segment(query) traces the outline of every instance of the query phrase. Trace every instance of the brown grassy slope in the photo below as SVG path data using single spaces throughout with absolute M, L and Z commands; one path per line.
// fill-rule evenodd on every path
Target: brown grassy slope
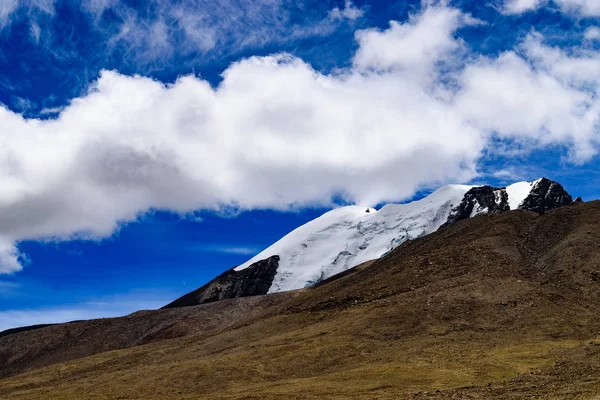
M 388 256 L 364 268 L 265 308 L 264 314 L 234 328 L 213 335 L 195 334 L 118 351 L 108 352 L 0 380 L 0 399 L 196 399 L 205 398 L 246 399 L 300 398 L 304 399 L 487 398 L 574 398 L 591 399 L 600 394 L 600 201 L 587 204 L 567 207 L 540 216 L 526 211 L 484 216 L 464 221 L 424 238 L 404 244 Z
M 139 311 L 124 317 L 81 321 L 50 326 L 0 337 L 0 378 L 33 369 L 88 356 L 102 352 L 132 347 L 152 342 L 194 334 L 211 335 L 225 330 L 254 317 L 262 313 L 264 309 L 272 306 L 294 295 L 294 293 L 283 293 L 273 296 L 265 296 L 228 300 L 208 305 L 165 310 Z

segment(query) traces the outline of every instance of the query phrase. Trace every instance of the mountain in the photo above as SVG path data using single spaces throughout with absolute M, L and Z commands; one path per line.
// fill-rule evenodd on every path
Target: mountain
M 420 200 L 405 204 L 387 204 L 379 210 L 355 206 L 337 208 L 296 229 L 245 263 L 226 272 L 200 288 L 168 304 L 166 308 L 188 306 L 230 298 L 281 292 L 308 287 L 365 262 L 379 258 L 407 240 L 412 240 L 431 233 L 446 225 L 481 214 L 501 212 L 518 209 L 534 211 L 539 213 L 573 203 L 573 199 L 560 184 L 544 177 L 533 182 L 519 182 L 503 188 L 485 186 L 446 185 Z
M 407 241 L 377 260 L 347 270 L 311 287 L 288 292 L 225 300 L 191 307 L 139 312 L 123 318 L 63 324 L 0 337 L 0 399 L 54 399 L 326 399 L 595 399 L 600 394 L 600 201 L 565 206 L 544 213 L 520 210 L 486 214 L 458 221 L 421 238 Z

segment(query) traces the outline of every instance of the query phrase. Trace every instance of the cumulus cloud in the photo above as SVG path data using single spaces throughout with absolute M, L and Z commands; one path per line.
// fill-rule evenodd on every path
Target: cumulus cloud
M 0 249 L 0 272 L 14 272 L 22 266 L 14 243 L 26 239 L 97 239 L 111 235 L 123 222 L 132 221 L 148 209 L 159 208 L 185 214 L 195 210 L 251 209 L 264 208 L 284 209 L 313 205 L 330 205 L 332 197 L 343 196 L 346 200 L 366 205 L 406 198 L 425 185 L 467 181 L 478 175 L 476 163 L 493 139 L 524 141 L 529 149 L 550 145 L 568 146 L 573 161 L 584 162 L 598 153 L 598 77 L 594 70 L 599 54 L 583 50 L 566 53 L 544 45 L 543 38 L 533 35 L 518 48 L 494 58 L 456 56 L 469 51 L 456 35 L 459 28 L 475 21 L 455 8 L 432 4 L 403 23 L 392 23 L 386 31 L 367 30 L 357 33 L 358 49 L 351 67 L 328 74 L 318 72 L 302 60 L 285 54 L 244 59 L 228 67 L 218 88 L 199 78 L 189 75 L 168 86 L 148 78 L 104 71 L 85 96 L 75 99 L 53 120 L 28 119 L 7 109 L 0 109 Z
M 598 119 L 600 115 L 600 103 L 597 98 L 600 81 L 600 53 L 589 53 L 569 54 L 559 49 L 542 45 L 539 35 L 530 35 L 521 48 L 522 56 L 514 51 L 505 52 L 496 58 L 481 58 L 464 69 L 461 79 L 462 88 L 454 100 L 457 108 L 472 125 L 484 131 L 493 132 L 499 137 L 545 145 L 567 143 L 571 145 L 572 161 L 585 162 L 598 153 Z
M 407 22 L 403 23 L 391 21 L 388 29 L 384 31 L 373 29 L 358 31 L 356 37 L 359 47 L 354 57 L 353 62 L 356 67 L 365 70 L 371 69 L 377 71 L 400 70 L 405 73 L 430 74 L 438 62 L 446 61 L 451 55 L 462 47 L 462 42 L 454 37 L 454 33 L 459 26 L 471 23 L 472 19 L 468 17 L 457 9 L 431 6 L 420 13 L 411 16 Z

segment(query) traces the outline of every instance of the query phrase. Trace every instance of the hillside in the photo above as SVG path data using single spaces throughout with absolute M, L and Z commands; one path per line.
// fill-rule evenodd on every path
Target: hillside
M 153 342 L 192 334 L 213 335 L 261 314 L 263 309 L 278 303 L 284 298 L 296 295 L 292 293 L 230 300 L 202 306 L 167 310 L 139 311 L 121 318 L 109 318 L 52 325 L 44 328 L 32 327 L 33 329 L 15 333 L 7 332 L 6 336 L 0 337 L 0 378 L 28 370 L 88 356 L 107 351 L 128 348 Z
M 26 354 L 33 352 L 60 354 L 91 337 L 100 348 L 106 339 L 97 332 L 107 329 L 102 321 L 84 331 L 75 329 L 80 323 L 47 327 L 0 338 L 0 363 L 5 378 L 0 380 L 0 398 L 5 399 L 281 399 L 354 399 L 441 398 L 500 399 L 547 398 L 592 399 L 600 394 L 600 201 L 559 208 L 543 214 L 520 210 L 502 213 L 482 215 L 452 224 L 422 238 L 407 241 L 381 259 L 337 275 L 309 289 L 283 294 L 252 297 L 177 309 L 146 312 L 155 321 L 141 323 L 132 316 L 120 319 L 109 337 L 153 330 L 166 319 L 175 324 L 181 311 L 199 327 L 214 326 L 210 330 L 190 329 L 176 335 L 152 336 L 150 341 L 127 339 L 127 346 L 140 345 L 111 352 L 108 345 L 98 354 L 40 368 L 53 362 L 39 358 L 29 364 Z M 16 357 L 23 360 L 18 368 L 32 370 L 16 375 L 5 367 Z M 47 342 L 54 329 L 63 329 L 63 339 Z M 257 306 L 236 310 L 237 304 L 255 300 Z

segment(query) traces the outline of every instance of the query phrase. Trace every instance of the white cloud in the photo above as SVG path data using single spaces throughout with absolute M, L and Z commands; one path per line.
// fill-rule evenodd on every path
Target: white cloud
M 12 101 L 12 107 L 22 113 L 24 113 L 32 110 L 35 109 L 36 105 L 35 103 L 28 99 L 16 96 L 13 96 Z
M 40 26 L 37 23 L 33 22 L 32 22 L 30 26 L 30 32 L 31 36 L 35 42 L 35 43 L 39 43 L 40 40 L 41 30 Z
M 299 59 L 283 54 L 242 60 L 229 66 L 218 89 L 201 79 L 189 75 L 168 86 L 147 78 L 104 71 L 87 95 L 72 101 L 55 120 L 33 120 L 0 108 L 0 240 L 0 272 L 11 272 L 20 269 L 14 243 L 24 239 L 102 238 L 111 235 L 122 222 L 135 220 L 139 214 L 155 207 L 185 214 L 198 209 L 210 210 L 272 208 L 281 209 L 327 203 L 339 192 L 349 200 L 366 205 L 406 198 L 425 185 L 467 181 L 477 176 L 476 163 L 493 137 L 526 142 L 529 149 L 547 145 L 569 146 L 574 161 L 583 162 L 598 152 L 598 100 L 594 97 L 600 77 L 593 75 L 597 53 L 566 54 L 543 45 L 541 38 L 531 37 L 518 49 L 495 58 L 456 57 L 466 50 L 454 31 L 473 20 L 454 9 L 433 4 L 403 24 L 395 23 L 387 30 L 358 32 L 359 47 L 352 67 L 330 74 L 319 73 Z
M 97 18 L 101 17 L 105 10 L 115 7 L 119 4 L 119 0 L 82 0 L 81 5 L 82 9 L 93 14 Z
M 0 237 L 0 273 L 12 273 L 18 271 L 22 269 L 22 264 L 19 258 L 20 255 L 12 240 Z
M 406 72 L 414 72 L 418 74 L 429 73 L 436 63 L 444 60 L 461 47 L 461 42 L 453 37 L 456 29 L 465 23 L 465 15 L 458 10 L 440 6 L 430 6 L 420 13 L 412 15 L 406 23 L 391 21 L 388 29 L 384 31 L 373 29 L 358 31 L 356 36 L 359 46 L 353 60 L 355 66 L 363 70 L 371 69 L 376 71 L 397 70 L 402 70 Z M 424 71 L 419 67 L 425 67 Z
M 337 19 L 347 19 L 352 21 L 356 20 L 360 18 L 364 15 L 364 10 L 360 8 L 355 7 L 352 1 L 346 0 L 345 5 L 343 9 L 336 7 L 334 9 L 330 10 L 329 14 L 330 18 Z
M 502 11 L 507 14 L 520 14 L 525 12 L 535 10 L 546 1 L 542 0 L 506 0 L 504 7 Z
M 520 14 L 525 12 L 532 11 L 543 5 L 550 4 L 555 4 L 562 11 L 570 14 L 594 17 L 596 16 L 600 16 L 600 1 L 596 0 L 552 0 L 552 2 L 545 0 L 505 0 L 502 11 L 507 14 Z
M 355 21 L 365 13 L 348 0 L 343 8 L 328 9 L 326 3 L 279 0 L 152 0 L 138 3 L 135 7 L 117 0 L 81 0 L 70 5 L 79 8 L 90 18 L 87 22 L 98 38 L 103 38 L 105 53 L 97 55 L 109 58 L 115 55 L 125 63 L 135 64 L 137 70 L 152 71 L 186 59 L 196 59 L 201 54 L 203 58 L 217 59 L 238 54 L 249 48 L 263 47 L 267 45 L 287 43 L 302 38 L 327 36 L 350 21 Z M 0 0 L 0 31 L 15 21 L 29 20 L 31 40 L 55 56 L 62 56 L 63 46 L 56 43 L 54 25 L 63 23 L 54 18 L 56 0 Z M 68 57 L 78 57 L 77 53 L 73 50 Z M 105 19 L 107 11 L 111 11 L 109 17 Z
M 48 115 L 57 114 L 61 112 L 64 108 L 65 107 L 48 107 L 40 110 L 39 113 L 41 115 Z
M 0 27 L 4 26 L 7 22 L 12 13 L 16 10 L 19 5 L 19 0 L 3 0 L 0 4 Z
M 508 169 L 503 169 L 495 171 L 491 174 L 493 177 L 506 181 L 515 182 L 520 179 L 520 171 L 516 168 L 506 168 Z
M 346 20 L 355 20 L 361 17 L 364 11 L 354 6 L 349 0 L 343 8 L 307 10 L 307 5 L 303 2 L 289 2 L 282 0 L 242 0 L 202 1 L 180 0 L 174 2 L 170 0 L 153 0 L 146 3 L 147 10 L 142 11 L 129 7 L 125 4 L 108 0 L 88 0 L 82 4 L 84 9 L 96 17 L 96 28 L 106 35 L 109 51 L 125 51 L 126 57 L 131 57 L 138 63 L 147 63 L 170 62 L 173 58 L 180 59 L 184 56 L 197 53 L 213 58 L 237 53 L 249 48 L 262 47 L 269 44 L 290 42 L 300 38 L 325 36 L 331 34 Z M 117 22 L 111 20 L 107 27 L 100 18 L 106 9 L 113 9 Z
M 36 12 L 40 11 L 44 13 L 53 15 L 55 11 L 54 5 L 56 0 L 2 0 L 0 3 L 0 26 L 2 26 L 9 21 L 10 18 L 13 13 L 20 8 L 25 8 L 28 13 Z
M 0 0 L 0 32 L 5 28 L 10 27 L 14 20 L 18 20 L 25 17 L 29 19 L 30 37 L 37 45 L 40 42 L 41 30 L 39 19 L 48 16 L 52 17 L 55 12 L 55 0 Z
M 579 14 L 586 16 L 600 16 L 600 2 L 597 0 L 554 0 L 556 4 L 560 6 L 563 11 L 567 12 L 571 12 Z
M 48 14 L 55 14 L 55 6 L 56 0 L 21 0 L 22 4 L 32 9 L 33 8 L 44 12 Z
M 598 120 L 600 105 L 596 97 L 598 77 L 592 87 L 582 83 L 588 79 L 585 69 L 575 72 L 576 66 L 588 67 L 587 63 L 595 64 L 594 59 L 572 58 L 564 54 L 557 65 L 538 64 L 536 60 L 528 60 L 511 51 L 503 54 L 496 59 L 482 59 L 466 68 L 462 77 L 462 89 L 455 99 L 456 107 L 472 125 L 485 132 L 494 133 L 500 137 L 544 145 L 572 143 L 572 157 L 574 161 L 585 162 L 598 153 Z M 553 49 L 540 46 L 543 56 L 551 57 Z M 533 44 L 527 43 L 528 50 L 535 51 Z
M 206 245 L 201 245 L 185 246 L 186 250 L 190 250 L 205 253 L 221 253 L 225 254 L 248 255 L 254 255 L 260 252 L 261 250 L 260 248 L 253 246 L 243 246 L 221 245 L 212 245 L 208 244 Z
M 599 27 L 594 26 L 587 29 L 584 34 L 585 39 L 590 40 L 600 40 L 600 27 Z

